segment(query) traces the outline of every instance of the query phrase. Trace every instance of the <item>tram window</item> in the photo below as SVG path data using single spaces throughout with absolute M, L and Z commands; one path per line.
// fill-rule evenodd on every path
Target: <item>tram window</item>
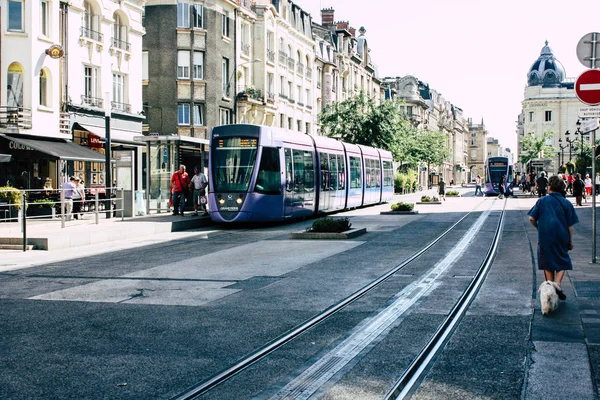
M 370 159 L 365 159 L 365 170 L 366 182 L 365 187 L 370 189 L 372 181 L 372 177 L 371 168 L 372 164 Z
M 255 189 L 256 192 L 268 194 L 281 194 L 280 169 L 280 165 L 279 152 L 277 148 L 263 147 L 262 153 Z
M 346 175 L 345 174 L 345 165 L 344 156 L 342 155 L 337 155 L 338 169 L 338 188 L 341 190 L 345 190 Z
M 388 161 L 383 161 L 384 175 L 384 187 L 389 187 L 393 186 L 393 166 L 392 162 Z
M 351 188 L 360 188 L 362 185 L 362 178 L 360 158 L 356 157 L 350 157 L 350 182 Z
M 330 182 L 330 190 L 337 190 L 338 188 L 338 169 L 337 160 L 335 155 L 329 155 L 329 160 Z
M 304 192 L 304 185 L 305 187 L 304 178 L 304 165 L 303 152 L 299 150 L 293 150 L 294 175 L 294 191 L 300 193 Z
M 304 151 L 304 176 L 305 192 L 313 192 L 315 183 L 314 180 L 314 170 L 313 153 L 308 151 Z
M 329 164 L 328 155 L 325 153 L 319 153 L 320 162 L 321 180 L 321 190 L 324 191 L 331 190 L 329 189 L 330 185 L 329 178 L 330 177 L 329 170 Z
M 286 176 L 286 191 L 290 193 L 293 189 L 293 184 L 292 175 L 293 171 L 292 166 L 292 155 L 291 150 L 286 148 L 287 149 L 284 149 Z
M 377 188 L 381 187 L 381 169 L 379 160 L 373 160 L 373 164 L 374 168 L 372 170 L 374 174 L 374 178 L 375 186 Z

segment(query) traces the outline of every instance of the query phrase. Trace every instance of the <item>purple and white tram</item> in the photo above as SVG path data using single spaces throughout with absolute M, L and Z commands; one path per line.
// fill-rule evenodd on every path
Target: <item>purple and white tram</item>
M 393 173 L 392 156 L 390 152 L 365 146 L 345 143 L 330 138 L 305 134 L 281 128 L 244 124 L 217 126 L 212 131 L 210 140 L 209 177 L 209 193 L 208 198 L 211 219 L 218 222 L 245 222 L 276 221 L 310 216 L 391 201 L 393 194 Z

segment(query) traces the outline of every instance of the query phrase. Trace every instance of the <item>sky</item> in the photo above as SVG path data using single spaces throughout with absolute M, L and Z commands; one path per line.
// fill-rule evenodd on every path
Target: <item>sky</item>
M 441 94 L 445 99 L 463 110 L 464 116 L 479 124 L 483 118 L 489 136 L 499 139 L 501 145 L 515 151 L 517 141 L 516 122 L 521 109 L 529 69 L 539 56 L 547 39 L 555 57 L 564 65 L 567 77 L 576 78 L 587 69 L 577 59 L 576 48 L 581 38 L 591 32 L 600 32 L 600 0 L 503 0 L 429 0 L 425 2 L 402 0 L 294 0 L 296 4 L 312 15 L 314 22 L 321 23 L 321 8 L 334 8 L 334 21 L 347 21 L 357 30 L 364 25 L 372 62 L 376 65 L 380 77 L 413 75 Z

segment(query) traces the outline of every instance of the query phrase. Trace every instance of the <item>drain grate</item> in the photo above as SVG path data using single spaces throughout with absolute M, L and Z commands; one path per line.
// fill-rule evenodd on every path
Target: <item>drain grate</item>
M 596 281 L 575 281 L 574 286 L 577 297 L 585 297 L 591 299 L 600 299 L 600 282 Z

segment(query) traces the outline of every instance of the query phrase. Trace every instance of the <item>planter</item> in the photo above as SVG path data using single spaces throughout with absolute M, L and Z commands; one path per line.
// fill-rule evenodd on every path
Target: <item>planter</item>
M 55 211 L 54 207 L 50 208 L 46 207 L 29 207 L 27 210 L 26 216 L 29 217 L 33 217 L 40 218 L 42 217 L 51 218 L 55 217 Z
M 380 212 L 380 215 L 411 215 L 418 214 L 419 212 L 415 210 L 411 210 L 413 211 L 390 211 Z
M 358 229 L 351 229 L 340 233 L 328 232 L 306 232 L 306 231 L 291 233 L 289 238 L 293 239 L 330 240 L 350 239 L 361 235 L 367 232 L 366 228 L 362 228 Z
M 431 201 L 432 202 L 416 202 L 417 205 L 439 205 L 443 203 L 439 201 L 435 202 Z

